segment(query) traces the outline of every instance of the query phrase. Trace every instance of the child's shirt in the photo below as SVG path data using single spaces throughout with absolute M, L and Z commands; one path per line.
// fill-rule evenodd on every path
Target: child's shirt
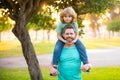
M 59 22 L 57 26 L 56 31 L 57 33 L 62 34 L 63 30 L 64 26 L 65 28 L 66 23 L 63 23 Z M 75 32 L 76 32 L 80 31 L 78 30 L 78 26 L 77 22 L 70 24 L 75 28 Z

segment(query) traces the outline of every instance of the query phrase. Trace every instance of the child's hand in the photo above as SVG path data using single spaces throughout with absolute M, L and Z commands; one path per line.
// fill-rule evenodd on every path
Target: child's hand
M 67 44 L 69 42 L 65 40 L 64 39 L 64 43 Z
M 69 41 L 65 41 L 65 44 L 74 44 L 75 42 L 74 41 L 70 42 Z
M 70 43 L 74 44 L 76 41 L 77 40 L 74 40 Z
M 74 44 L 75 43 L 74 39 L 72 42 L 68 42 L 68 44 Z
M 67 44 L 71 44 L 71 43 L 65 40 L 64 43 Z

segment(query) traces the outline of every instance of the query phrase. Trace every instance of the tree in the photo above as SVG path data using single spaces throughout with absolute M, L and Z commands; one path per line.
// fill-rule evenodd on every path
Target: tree
M 113 9 L 109 11 L 109 15 L 110 13 L 108 20 L 109 18 L 109 22 L 107 24 L 107 29 L 109 32 L 109 39 L 111 36 L 111 31 L 113 36 L 114 36 L 114 32 L 119 32 L 120 30 L 120 25 L 119 27 L 120 23 L 119 25 L 120 18 L 119 20 L 120 16 L 120 4 L 118 5 L 116 5 Z
M 31 40 L 26 27 L 27 24 L 32 17 L 33 16 L 37 13 L 38 10 L 42 7 L 43 1 L 41 0 L 0 0 L 0 8 L 2 8 L 8 10 L 6 13 L 8 13 L 10 18 L 15 21 L 15 25 L 12 31 L 16 37 L 17 37 L 21 44 L 24 57 L 25 57 L 26 62 L 28 66 L 28 69 L 30 74 L 31 80 L 42 80 L 43 78 L 41 72 L 39 68 L 39 64 L 35 54 L 35 51 L 31 42 Z
M 118 17 L 113 20 L 109 22 L 108 21 L 107 27 L 108 31 L 119 32 L 120 30 L 120 16 Z

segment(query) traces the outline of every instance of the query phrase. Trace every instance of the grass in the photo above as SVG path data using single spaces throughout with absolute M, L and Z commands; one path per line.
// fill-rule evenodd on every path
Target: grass
M 7 56 L 21 55 L 22 52 L 20 44 L 17 40 L 13 40 L 15 41 L 4 41 L 0 42 L 0 56 L 4 56 L 2 57 Z
M 30 80 L 29 74 L 27 69 L 21 69 L 23 68 L 19 69 L 2 69 L 1 67 L 0 72 L 0 80 Z
M 114 67 L 104 67 L 96 68 L 92 68 L 90 74 L 87 74 L 83 72 L 82 77 L 83 75 L 83 80 L 120 80 L 120 76 L 119 71 L 120 73 L 120 67 L 118 66 Z M 0 74 L 1 72 L 0 76 L 0 80 L 30 80 L 30 77 L 27 69 L 26 68 L 24 69 L 19 68 L 17 69 L 0 69 Z M 41 68 L 44 80 L 57 80 L 57 77 L 50 77 L 49 74 L 49 69 L 47 68 Z
M 106 48 L 113 47 L 120 46 L 120 38 L 113 38 L 109 39 L 82 39 L 82 40 L 88 50 L 89 49 L 102 48 Z
M 21 56 L 22 54 L 21 44 L 16 40 L 12 40 L 14 41 L 6 41 L 0 42 L 0 57 L 4 57 L 15 56 Z M 34 40 L 33 45 L 37 54 L 41 54 L 52 53 L 52 51 L 54 47 L 55 43 L 51 42 L 43 41 L 39 42 L 35 42 Z
M 21 46 L 19 42 L 20 41 L 14 40 L 12 41 L 4 41 L 0 42 L 0 57 L 13 56 L 21 56 L 22 54 Z M 84 44 L 85 45 L 87 49 L 104 48 L 119 46 L 120 46 L 120 38 L 115 39 L 113 38 L 111 39 L 81 39 Z M 33 45 L 35 50 L 38 55 L 41 54 L 52 53 L 55 45 L 55 42 L 41 41 L 33 41 Z
M 88 75 L 87 76 L 84 72 L 83 76 L 83 80 L 120 80 L 120 76 L 119 78 L 120 74 L 119 75 L 120 67 L 120 66 L 116 67 L 109 67 L 95 68 L 91 69 L 91 73 Z

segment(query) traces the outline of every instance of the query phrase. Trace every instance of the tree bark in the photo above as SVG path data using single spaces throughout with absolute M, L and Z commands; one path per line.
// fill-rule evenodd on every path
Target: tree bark
M 1 38 L 2 40 L 2 35 L 0 31 L 0 42 L 2 41 Z
M 39 69 L 39 64 L 36 56 L 35 51 L 30 38 L 29 34 L 27 30 L 26 25 L 27 24 L 24 17 L 23 17 L 21 18 L 20 18 L 17 20 L 16 21 L 15 27 L 14 27 L 12 31 L 13 31 L 14 34 L 18 39 L 21 43 L 23 54 L 25 58 L 26 62 L 28 66 L 28 68 L 30 75 L 31 80 L 43 80 L 43 79 L 40 68 Z

